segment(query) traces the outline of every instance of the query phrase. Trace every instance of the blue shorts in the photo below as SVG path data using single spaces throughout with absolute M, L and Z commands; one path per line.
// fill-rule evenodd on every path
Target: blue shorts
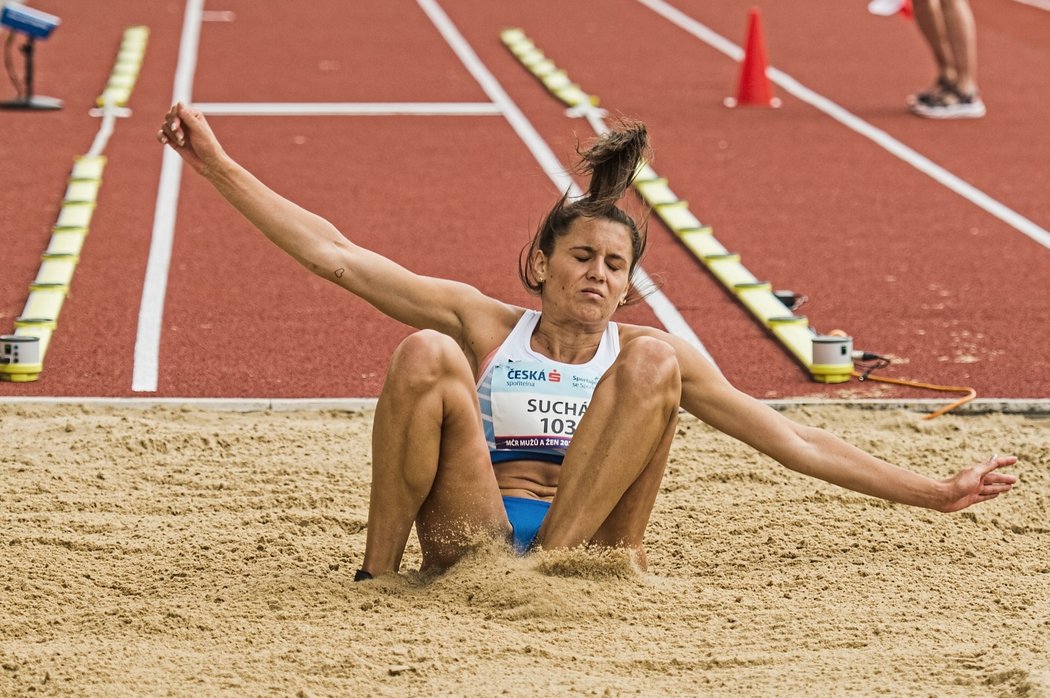
M 525 554 L 534 542 L 544 519 L 551 505 L 549 501 L 537 499 L 502 496 L 506 512 L 513 529 L 513 544 L 517 554 Z

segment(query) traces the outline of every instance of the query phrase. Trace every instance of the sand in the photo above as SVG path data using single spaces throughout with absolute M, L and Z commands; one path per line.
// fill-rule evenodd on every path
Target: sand
M 640 574 L 620 555 L 580 551 L 515 558 L 498 545 L 486 546 L 442 576 L 422 578 L 414 534 L 400 575 L 358 585 L 351 581 L 363 551 L 367 509 L 371 413 L 364 411 L 229 412 L 170 406 L 140 408 L 4 404 L 0 417 L 0 695 L 132 695 L 728 695 L 1050 696 L 1050 419 L 1017 415 L 948 415 L 928 422 L 909 411 L 810 407 L 787 409 L 793 420 L 824 426 L 889 460 L 938 477 L 997 452 L 1017 454 L 1022 483 L 1014 492 L 962 513 L 948 515 L 872 500 L 790 472 L 691 418 L 684 418 L 647 536 L 650 570 Z

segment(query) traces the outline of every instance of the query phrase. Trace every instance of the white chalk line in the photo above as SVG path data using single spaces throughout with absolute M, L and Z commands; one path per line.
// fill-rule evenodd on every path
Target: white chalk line
M 175 226 L 176 211 L 180 187 L 182 167 L 181 158 L 170 148 L 164 147 L 151 242 L 145 274 L 139 314 L 133 366 L 132 392 L 156 392 L 158 381 L 160 337 Z M 190 102 L 198 48 L 204 0 L 187 0 L 173 91 L 173 102 Z
M 1050 0 L 1013 0 L 1016 2 L 1046 11 L 1050 11 Z
M 388 116 L 400 115 L 421 116 L 458 116 L 503 115 L 499 105 L 485 102 L 475 103 L 382 103 L 360 102 L 332 103 L 195 103 L 194 107 L 207 115 L 240 116 Z

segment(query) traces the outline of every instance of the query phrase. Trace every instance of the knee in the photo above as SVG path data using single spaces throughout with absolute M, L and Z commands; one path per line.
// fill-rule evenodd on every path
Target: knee
M 676 353 L 671 345 L 659 339 L 651 337 L 639 337 L 625 344 L 615 364 L 617 371 L 617 378 L 622 388 L 639 399 L 663 399 L 677 406 L 681 397 L 681 375 Z
M 401 385 L 422 389 L 433 386 L 446 378 L 466 376 L 472 380 L 468 363 L 460 347 L 449 337 L 433 330 L 422 330 L 407 336 L 395 350 L 391 358 L 388 370 L 387 383 L 394 381 Z

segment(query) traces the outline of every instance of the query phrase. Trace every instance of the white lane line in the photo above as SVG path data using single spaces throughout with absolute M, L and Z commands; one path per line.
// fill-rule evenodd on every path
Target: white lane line
M 769 68 L 766 73 L 770 80 L 798 99 L 809 104 L 855 132 L 866 137 L 944 186 L 1050 250 L 1050 232 L 960 178 L 894 138 L 884 131 L 875 127 L 823 96 L 806 87 L 790 76 L 775 68 Z M 663 0 L 637 0 L 642 4 L 697 38 L 736 61 L 742 60 L 744 50 Z
M 108 102 L 95 113 L 101 113 L 102 121 L 100 128 L 93 141 L 92 145 L 86 155 L 86 157 L 96 157 L 102 155 L 115 129 L 116 118 L 119 116 L 128 116 L 131 111 Z
M 1016 2 L 1023 4 L 1046 11 L 1050 11 L 1050 0 L 1013 0 Z
M 232 22 L 236 20 L 236 14 L 232 11 L 206 11 L 208 10 L 202 12 L 201 19 L 202 22 Z
M 499 105 L 490 103 L 424 103 L 197 103 L 193 106 L 208 115 L 265 116 L 356 116 L 397 115 L 446 116 L 503 115 Z
M 174 233 L 176 212 L 182 171 L 181 160 L 172 148 L 164 147 L 151 242 L 145 275 L 139 314 L 133 367 L 132 392 L 155 392 L 157 388 L 159 364 L 159 350 L 164 306 Z M 172 101 L 190 102 L 197 55 L 204 0 L 187 0 L 178 60 L 176 68 Z
M 499 105 L 508 121 L 558 189 L 575 197 L 583 196 L 583 192 L 569 175 L 566 168 L 483 63 L 447 15 L 435 0 L 417 0 L 417 2 L 492 102 Z M 646 300 L 659 320 L 669 332 L 687 341 L 699 350 L 713 365 L 717 365 L 695 333 L 671 302 L 661 291 L 655 289 L 646 296 Z M 645 288 L 654 288 L 648 276 L 639 264 L 635 271 L 636 280 Z

